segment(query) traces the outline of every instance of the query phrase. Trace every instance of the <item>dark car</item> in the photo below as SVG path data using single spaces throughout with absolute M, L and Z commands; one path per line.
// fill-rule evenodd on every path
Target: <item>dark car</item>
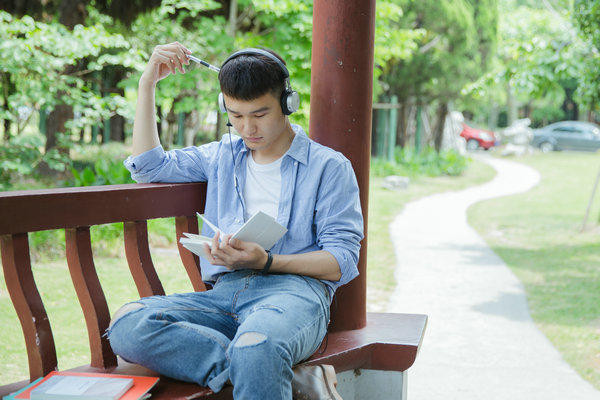
M 496 145 L 496 138 L 494 132 L 487 130 L 472 127 L 463 122 L 462 125 L 463 129 L 460 135 L 462 137 L 466 140 L 466 145 L 467 149 L 472 150 L 476 150 L 480 148 L 487 150 Z
M 540 129 L 534 130 L 533 138 L 531 142 L 532 146 L 540 148 L 544 152 L 567 150 L 597 151 L 600 147 L 600 127 L 592 123 L 577 121 L 563 121 L 552 124 Z

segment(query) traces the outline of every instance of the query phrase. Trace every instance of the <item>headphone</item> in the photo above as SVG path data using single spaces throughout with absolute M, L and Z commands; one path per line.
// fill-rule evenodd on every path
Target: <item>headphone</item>
M 285 80 L 285 88 L 280 97 L 280 103 L 282 111 L 284 115 L 289 115 L 298 110 L 300 103 L 299 94 L 291 88 L 289 73 L 285 65 L 278 57 L 267 51 L 255 48 L 247 48 L 236 52 L 229 56 L 222 64 L 221 68 L 231 60 L 242 55 L 251 55 L 256 56 L 261 55 L 266 57 L 275 62 L 280 68 L 284 74 Z M 226 113 L 227 111 L 224 98 L 222 91 L 218 96 L 218 104 L 221 112 Z

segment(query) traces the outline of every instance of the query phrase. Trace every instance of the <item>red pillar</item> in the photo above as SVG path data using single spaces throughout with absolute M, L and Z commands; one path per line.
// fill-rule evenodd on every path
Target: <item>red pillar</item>
M 360 276 L 337 291 L 337 307 L 332 307 L 332 330 L 357 329 L 366 326 L 366 242 L 371 134 L 373 67 L 375 12 L 375 0 L 314 0 L 313 12 L 312 76 L 311 89 L 311 106 L 309 132 L 312 139 L 341 152 L 351 161 L 358 181 L 365 224 L 365 238 L 362 243 L 359 265 Z

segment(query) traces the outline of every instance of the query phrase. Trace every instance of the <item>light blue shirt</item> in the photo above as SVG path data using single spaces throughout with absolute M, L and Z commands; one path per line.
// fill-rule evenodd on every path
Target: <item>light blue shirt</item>
M 275 254 L 298 254 L 319 250 L 329 251 L 336 259 L 342 273 L 339 281 L 323 281 L 333 294 L 337 288 L 349 282 L 358 275 L 357 265 L 361 240 L 363 236 L 363 221 L 360 204 L 358 184 L 350 162 L 342 154 L 309 139 L 300 126 L 292 125 L 296 135 L 281 164 L 281 178 L 282 183 L 277 221 L 289 230 L 270 250 Z M 233 233 L 243 225 L 245 205 L 242 196 L 246 173 L 246 159 L 249 150 L 239 136 L 224 135 L 221 141 L 166 152 L 159 146 L 135 157 L 126 158 L 125 165 L 137 182 L 207 182 L 205 216 L 224 232 Z M 215 281 L 219 275 L 230 271 L 226 267 L 213 265 L 201 258 L 202 275 L 205 281 Z M 205 223 L 201 232 L 210 237 L 215 233 Z

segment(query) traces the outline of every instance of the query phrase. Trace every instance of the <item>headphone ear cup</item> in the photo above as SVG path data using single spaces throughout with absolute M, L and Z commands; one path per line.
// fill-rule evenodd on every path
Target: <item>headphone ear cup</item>
M 280 101 L 281 105 L 282 111 L 285 115 L 289 115 L 298 110 L 300 102 L 299 95 L 295 90 L 285 89 L 282 93 Z
M 222 92 L 220 92 L 218 96 L 218 102 L 219 110 L 223 113 L 227 113 L 227 109 L 225 103 L 224 97 Z

